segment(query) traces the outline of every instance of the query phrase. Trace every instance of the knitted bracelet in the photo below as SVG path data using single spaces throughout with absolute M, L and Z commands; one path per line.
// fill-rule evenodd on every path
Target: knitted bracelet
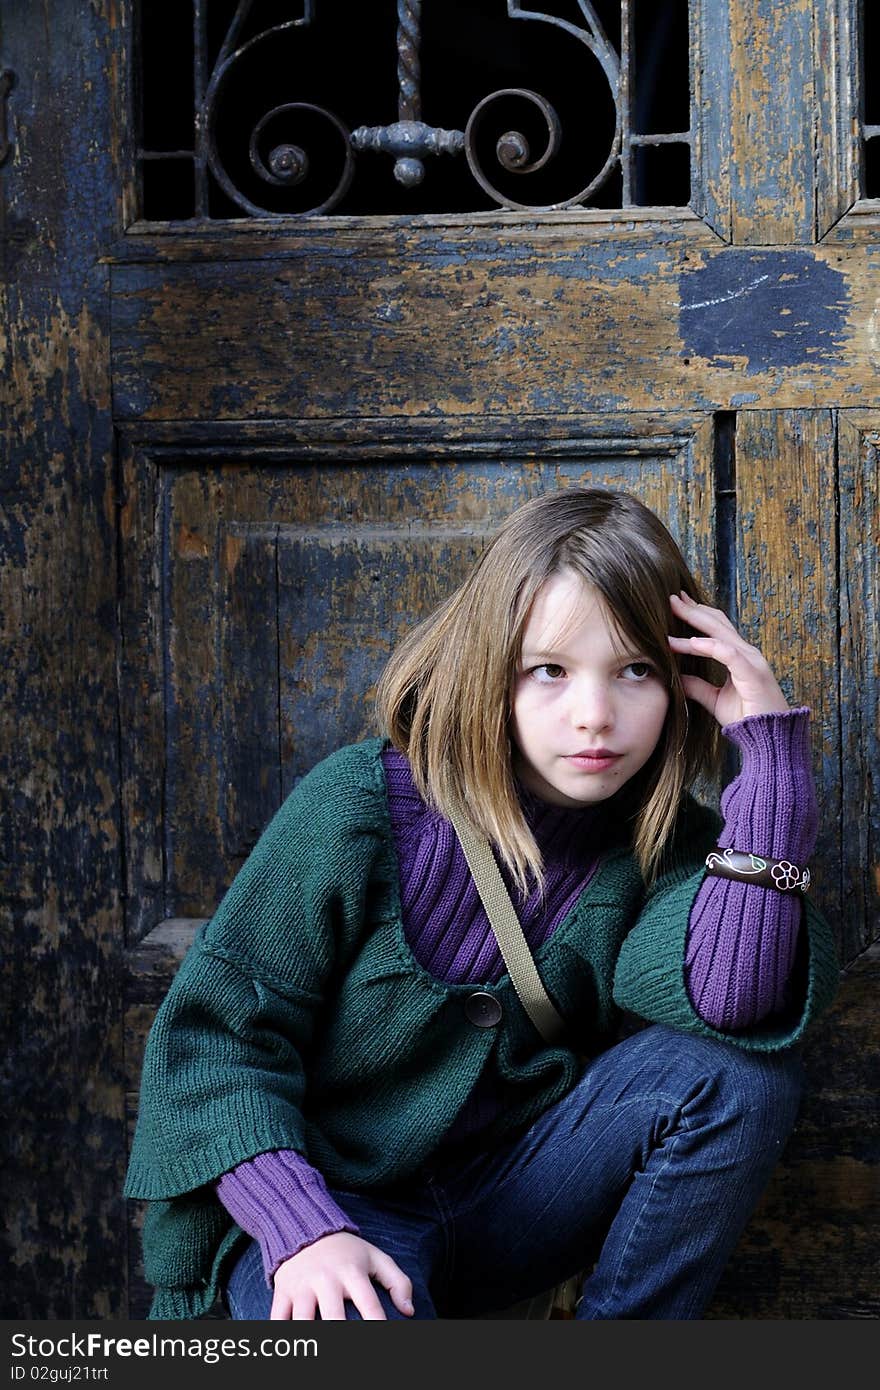
M 707 856 L 705 866 L 707 873 L 718 876 L 752 883 L 784 892 L 805 891 L 809 886 L 811 878 L 809 869 L 800 867 L 787 860 L 775 860 L 744 852 L 719 847 Z

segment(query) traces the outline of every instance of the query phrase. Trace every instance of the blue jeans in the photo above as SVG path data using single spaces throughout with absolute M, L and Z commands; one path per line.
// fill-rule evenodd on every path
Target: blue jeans
M 653 1025 L 629 1037 L 589 1063 L 577 1085 L 526 1132 L 489 1153 L 428 1164 L 416 1176 L 380 1192 L 330 1191 L 367 1240 L 391 1256 L 412 1280 L 415 1319 L 464 1318 L 502 1310 L 584 1270 L 588 1271 L 576 1316 L 583 1319 L 697 1319 L 702 1316 L 743 1227 L 761 1195 L 796 1118 L 801 1089 L 801 1063 L 797 1051 L 768 1054 L 749 1053 L 725 1043 Z M 236 1319 L 268 1319 L 272 1301 L 256 1240 L 234 1266 L 226 1291 L 229 1310 Z M 384 1288 L 376 1288 L 387 1318 L 402 1318 Z M 346 1303 L 348 1319 L 361 1317 L 351 1303 Z

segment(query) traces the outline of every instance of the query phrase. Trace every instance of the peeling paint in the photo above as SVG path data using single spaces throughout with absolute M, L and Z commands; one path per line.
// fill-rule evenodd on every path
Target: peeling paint
M 681 300 L 679 322 L 683 356 L 699 356 L 710 362 L 733 358 L 742 359 L 746 373 L 752 375 L 775 368 L 800 366 L 813 354 L 821 354 L 825 362 L 841 353 L 847 339 L 847 314 L 850 298 L 844 274 L 805 251 L 757 251 L 732 249 L 708 258 L 705 266 L 680 277 Z
M 6 662 L 0 675 L 5 715 L 15 735 L 2 750 L 2 781 L 12 792 L 12 812 L 0 829 L 5 930 L 0 975 L 4 1065 L 0 1106 L 16 1120 L 4 1167 L 4 1194 L 14 1223 L 0 1242 L 0 1276 L 7 1315 L 29 1318 L 124 1316 L 126 1235 L 119 1222 L 124 1110 L 121 1021 L 120 786 L 116 699 L 117 622 L 116 517 L 108 339 L 109 269 L 98 259 L 115 232 L 116 155 L 105 88 L 109 2 L 78 11 L 75 22 L 46 26 L 43 5 L 5 7 L 2 39 L 18 70 L 16 151 L 2 179 L 5 272 L 0 290 L 0 428 L 3 474 L 0 625 Z

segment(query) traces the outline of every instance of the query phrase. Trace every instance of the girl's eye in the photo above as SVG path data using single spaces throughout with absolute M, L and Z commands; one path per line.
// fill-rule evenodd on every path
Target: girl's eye
M 549 663 L 533 668 L 531 673 L 533 677 L 537 682 L 546 684 L 556 682 L 565 674 L 564 669 L 560 665 L 553 663 Z
M 627 665 L 623 671 L 630 671 L 634 673 L 634 682 L 642 682 L 654 674 L 654 669 L 649 663 L 642 661 L 635 661 Z

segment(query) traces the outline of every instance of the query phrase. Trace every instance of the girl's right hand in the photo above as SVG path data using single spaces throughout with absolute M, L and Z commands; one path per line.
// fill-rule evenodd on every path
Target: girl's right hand
M 364 1320 L 385 1320 L 386 1316 L 372 1283 L 371 1277 L 388 1290 L 396 1307 L 406 1316 L 413 1316 L 412 1282 L 388 1255 L 358 1236 L 347 1232 L 337 1232 L 319 1239 L 281 1264 L 274 1274 L 274 1294 L 270 1316 L 270 1320 L 314 1320 L 319 1312 L 322 1320 L 345 1320 L 344 1300 L 348 1299 L 355 1305 Z

